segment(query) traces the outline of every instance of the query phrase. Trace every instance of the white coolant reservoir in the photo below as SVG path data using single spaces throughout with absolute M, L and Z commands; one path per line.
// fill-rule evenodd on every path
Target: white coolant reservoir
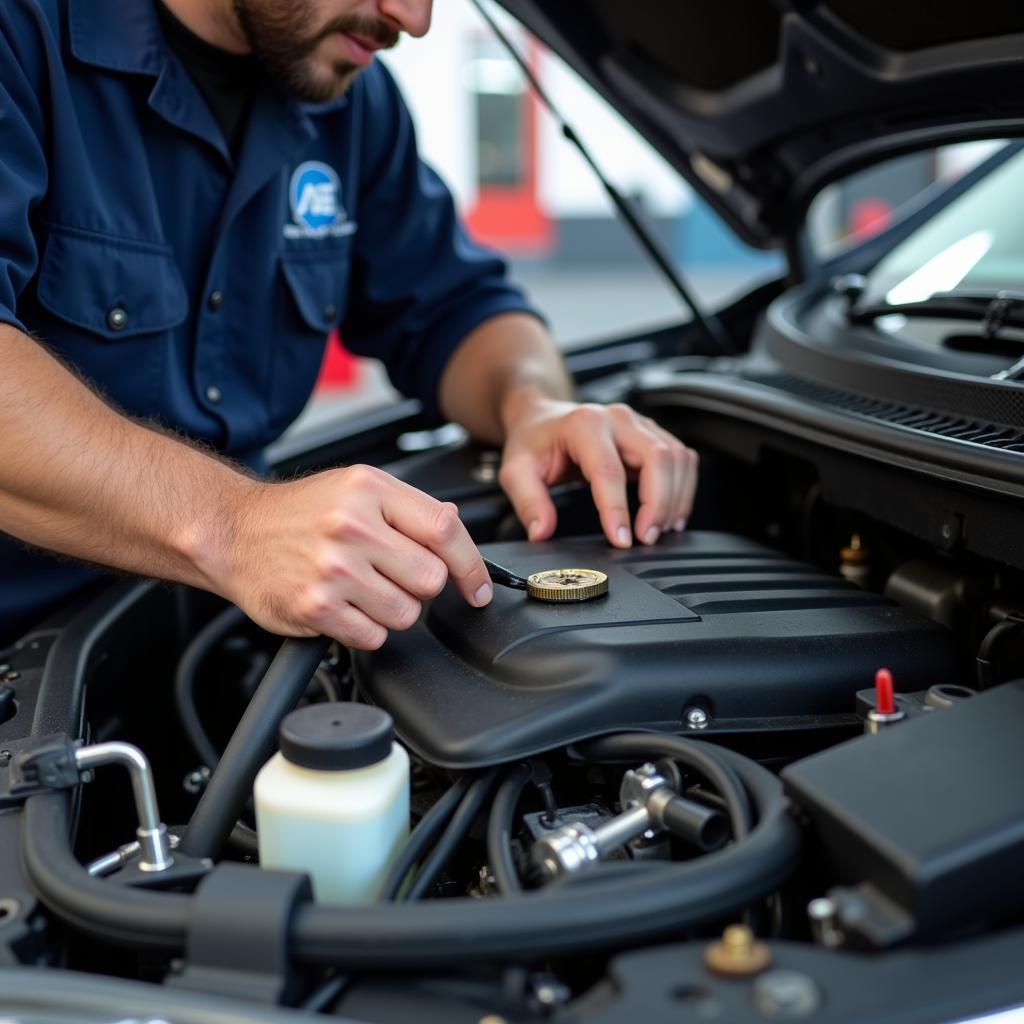
M 327 904 L 369 903 L 375 900 L 388 867 L 409 830 L 409 759 L 404 749 L 394 742 L 392 717 L 376 707 L 351 703 L 315 704 L 288 714 L 280 727 L 280 749 L 257 774 L 254 791 L 261 867 L 305 872 L 311 877 L 316 901 Z

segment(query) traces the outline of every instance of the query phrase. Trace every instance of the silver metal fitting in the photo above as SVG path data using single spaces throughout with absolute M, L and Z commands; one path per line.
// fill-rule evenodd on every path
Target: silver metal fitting
M 625 772 L 620 788 L 620 803 L 624 811 L 637 807 L 644 807 L 648 813 L 650 822 L 648 827 L 657 830 L 663 828 L 665 808 L 677 795 L 667 778 L 660 773 L 655 765 L 647 763 L 639 768 Z
M 620 790 L 620 801 L 624 812 L 594 829 L 581 823 L 564 826 L 539 839 L 532 848 L 531 856 L 535 864 L 548 878 L 577 873 L 607 856 L 653 829 L 660 830 L 663 826 L 665 808 L 676 795 L 668 781 L 653 764 L 647 764 L 625 773 Z
M 78 748 L 75 752 L 76 765 L 81 772 L 116 763 L 127 768 L 130 775 L 139 824 L 136 835 L 141 855 L 138 865 L 139 869 L 146 872 L 164 871 L 174 863 L 166 827 L 160 820 L 152 772 L 148 760 L 142 751 L 133 745 L 120 742 L 109 742 Z
M 813 938 L 818 944 L 828 948 L 837 948 L 843 945 L 845 941 L 845 936 L 840 926 L 838 918 L 838 908 L 835 901 L 828 897 L 819 897 L 810 901 L 807 908 L 808 917 Z
M 536 865 L 550 878 L 576 873 L 590 864 L 600 860 L 601 855 L 597 835 L 597 831 L 582 823 L 564 826 L 537 840 L 532 849 L 531 855 Z
M 888 727 L 904 721 L 907 717 L 905 711 L 898 708 L 890 713 L 882 713 L 872 709 L 868 711 L 864 727 L 864 732 L 869 735 L 876 735 Z

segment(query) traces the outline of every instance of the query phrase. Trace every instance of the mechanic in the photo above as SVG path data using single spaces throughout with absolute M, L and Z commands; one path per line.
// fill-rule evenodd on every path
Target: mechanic
M 338 325 L 350 351 L 383 360 L 396 387 L 504 452 L 500 480 L 531 540 L 551 537 L 557 516 L 547 488 L 577 471 L 589 481 L 608 541 L 621 549 L 685 527 L 696 483 L 696 454 L 626 406 L 575 405 L 569 379 L 542 322 L 505 278 L 504 262 L 467 239 L 445 185 L 419 160 L 409 112 L 375 52 L 429 29 L 431 0 L 2 0 L 0 27 L 0 531 L 0 639 L 9 639 L 51 607 L 100 578 L 97 566 L 203 587 L 239 605 L 261 626 L 284 635 L 328 634 L 353 647 L 375 649 L 392 629 L 408 628 L 449 577 L 471 606 L 487 605 L 492 584 L 456 509 L 367 466 L 350 466 L 287 482 L 261 480 L 263 450 L 298 415 L 315 385 L 328 331 Z M 628 474 L 639 475 L 640 509 L 631 523 L 625 493 Z

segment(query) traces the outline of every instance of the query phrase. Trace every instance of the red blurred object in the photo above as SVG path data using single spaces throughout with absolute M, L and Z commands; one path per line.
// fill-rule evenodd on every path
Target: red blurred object
M 550 253 L 555 243 L 555 226 L 543 208 L 539 193 L 539 133 L 540 103 L 530 90 L 524 90 L 521 97 L 521 130 L 520 147 L 523 158 L 523 178 L 515 184 L 495 184 L 481 183 L 475 204 L 467 213 L 465 221 L 472 238 L 476 241 L 509 253 L 539 255 Z M 531 42 L 527 52 L 527 61 L 535 74 L 541 75 L 541 46 Z
M 316 391 L 336 391 L 353 390 L 360 385 L 361 367 L 358 358 L 347 351 L 342 344 L 339 333 L 336 328 L 329 336 L 324 359 L 316 387 Z
M 895 712 L 894 685 L 891 672 L 885 668 L 879 668 L 876 673 L 875 679 L 876 697 L 876 712 L 883 715 L 890 715 Z
M 879 198 L 865 198 L 856 202 L 851 210 L 850 219 L 850 233 L 859 239 L 866 239 L 878 234 L 887 228 L 892 222 L 893 207 L 886 201 Z

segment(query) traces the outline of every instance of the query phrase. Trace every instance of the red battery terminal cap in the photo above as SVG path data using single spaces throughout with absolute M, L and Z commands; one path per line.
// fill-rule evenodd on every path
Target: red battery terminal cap
M 893 677 L 891 672 L 886 668 L 878 668 L 875 677 L 876 701 L 875 711 L 881 715 L 893 715 L 896 711 Z

